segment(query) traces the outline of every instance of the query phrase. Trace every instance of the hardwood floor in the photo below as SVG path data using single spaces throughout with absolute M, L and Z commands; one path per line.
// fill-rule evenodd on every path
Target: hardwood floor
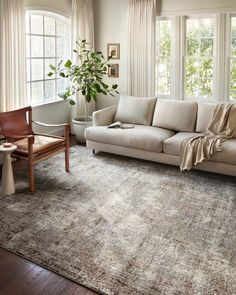
M 12 253 L 1 248 L 0 249 L 0 295 L 59 295 L 95 295 L 99 294 L 67 279 L 44 268 Z

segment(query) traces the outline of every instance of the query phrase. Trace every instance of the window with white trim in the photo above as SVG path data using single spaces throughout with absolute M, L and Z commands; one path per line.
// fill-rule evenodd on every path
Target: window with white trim
M 214 17 L 200 17 L 196 18 L 188 17 L 187 16 L 185 24 L 185 30 L 186 32 L 185 37 L 184 60 L 184 98 L 204 99 L 208 99 L 213 98 L 214 94 L 214 87 L 215 57 L 215 34 L 214 30 L 215 26 L 215 21 Z
M 231 16 L 230 21 L 230 58 L 229 56 L 230 63 L 230 67 L 229 86 L 229 98 L 232 100 L 236 100 L 236 16 Z
M 156 92 L 157 96 L 162 97 L 171 97 L 172 93 L 173 71 L 172 66 L 173 68 L 173 36 L 172 32 L 173 28 L 172 20 L 167 18 L 158 18 L 156 24 L 156 82 Z
M 26 34 L 27 62 L 27 92 L 28 102 L 32 105 L 37 105 L 52 102 L 59 99 L 57 94 L 64 91 L 66 87 L 66 80 L 57 76 L 47 77 L 50 70 L 49 65 L 51 64 L 55 66 L 62 60 L 64 60 L 70 57 L 70 29 L 69 20 L 57 14 L 45 12 L 34 12 L 28 12 L 26 16 Z

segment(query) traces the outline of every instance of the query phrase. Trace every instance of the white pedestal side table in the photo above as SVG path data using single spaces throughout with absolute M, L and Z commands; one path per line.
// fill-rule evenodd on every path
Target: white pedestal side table
M 11 157 L 11 153 L 18 147 L 15 145 L 13 145 L 9 147 L 5 147 L 2 145 L 0 145 L 0 153 L 4 154 L 3 155 L 2 177 L 1 188 L 1 193 L 4 195 L 10 195 L 15 193 L 15 189 L 13 173 L 12 168 Z

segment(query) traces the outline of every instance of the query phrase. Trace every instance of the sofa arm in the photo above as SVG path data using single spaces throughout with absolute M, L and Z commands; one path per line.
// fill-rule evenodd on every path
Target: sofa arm
M 113 123 L 114 119 L 117 109 L 117 105 L 113 105 L 113 106 L 93 112 L 92 117 L 93 115 L 93 126 L 105 126 L 110 124 Z

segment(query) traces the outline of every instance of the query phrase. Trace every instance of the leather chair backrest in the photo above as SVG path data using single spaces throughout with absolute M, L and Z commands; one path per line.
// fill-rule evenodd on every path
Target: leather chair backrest
M 33 131 L 31 126 L 31 122 L 28 122 L 27 117 L 27 113 L 30 113 L 30 118 L 31 116 L 32 108 L 30 107 L 20 109 L 16 110 L 7 112 L 1 112 L 0 115 L 0 134 L 4 136 L 10 141 L 16 135 L 22 136 L 23 139 L 25 135 L 32 135 Z M 13 135 L 11 138 L 11 134 Z

